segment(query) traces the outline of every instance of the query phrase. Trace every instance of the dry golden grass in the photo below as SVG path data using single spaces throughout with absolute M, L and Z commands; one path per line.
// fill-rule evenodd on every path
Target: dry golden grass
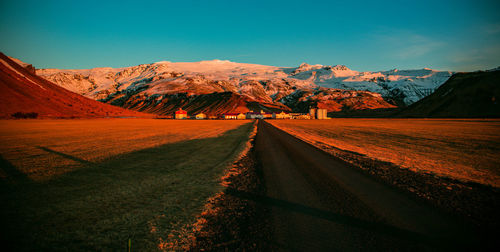
M 326 145 L 365 155 L 370 158 L 390 162 L 404 168 L 419 172 L 434 173 L 438 175 L 450 177 L 464 181 L 470 181 L 500 187 L 500 124 L 500 120 L 430 119 L 333 119 L 329 120 L 274 120 L 272 124 L 294 135 L 319 147 Z
M 0 121 L 0 166 L 3 176 L 0 180 L 0 235 L 5 247 L 14 246 L 14 251 L 125 251 L 130 238 L 133 251 L 156 251 L 160 243 L 171 239 L 170 235 L 195 222 L 197 217 L 202 211 L 207 199 L 221 191 L 220 179 L 231 163 L 245 147 L 252 127 L 251 121 L 187 121 L 136 119 L 96 119 L 92 120 L 48 120 Z
M 187 121 L 171 120 L 139 119 L 84 119 L 80 120 L 0 120 L 0 155 L 32 180 L 40 181 L 81 168 L 88 162 L 100 162 L 106 159 L 117 155 L 170 143 L 195 139 L 199 139 L 217 136 L 228 130 L 233 129 L 249 122 L 245 120 L 223 121 L 191 120 Z M 0 169 L 0 179 L 8 176 L 4 170 Z

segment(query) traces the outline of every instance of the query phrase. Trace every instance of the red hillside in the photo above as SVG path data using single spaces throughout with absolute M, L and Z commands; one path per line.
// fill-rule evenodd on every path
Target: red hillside
M 12 118 L 14 114 L 20 115 L 27 114 L 35 114 L 40 118 L 80 118 L 103 117 L 150 117 L 153 115 L 128 110 L 93 100 L 67 90 L 44 79 L 36 75 L 31 71 L 21 66 L 2 53 L 0 53 L 0 118 Z

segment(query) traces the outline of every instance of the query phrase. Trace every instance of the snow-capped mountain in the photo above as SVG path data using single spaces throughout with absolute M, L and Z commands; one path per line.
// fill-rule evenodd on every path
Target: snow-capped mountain
M 94 99 L 105 99 L 118 92 L 141 89 L 147 86 L 147 94 L 170 94 L 185 91 L 189 93 L 204 94 L 229 91 L 255 99 L 269 102 L 276 101 L 290 94 L 297 89 L 322 87 L 349 90 L 368 91 L 378 93 L 387 98 L 400 99 L 407 105 L 415 102 L 431 93 L 451 76 L 453 72 L 443 71 L 438 71 L 426 68 L 418 70 L 396 70 L 373 72 L 358 72 L 341 65 L 330 66 L 302 64 L 295 68 L 280 67 L 252 64 L 237 63 L 224 60 L 213 60 L 197 62 L 183 62 L 175 63 L 166 61 L 123 68 L 99 68 L 80 70 L 38 69 L 36 73 L 41 76 L 70 90 Z
M 395 69 L 387 71 L 373 72 L 360 72 L 351 70 L 345 66 L 341 65 L 334 66 L 310 65 L 304 63 L 297 68 L 290 72 L 290 78 L 294 78 L 308 81 L 322 87 L 351 90 L 361 90 L 375 92 L 380 94 L 385 97 L 400 98 L 407 105 L 411 104 L 430 94 L 442 84 L 451 77 L 453 73 L 448 71 L 438 71 L 426 68 L 418 70 L 401 70 Z
M 37 69 L 36 73 L 40 76 L 70 90 L 90 98 L 127 108 L 159 114 L 169 114 L 180 105 L 187 108 L 190 113 L 202 112 L 206 113 L 222 111 L 205 101 L 217 102 L 221 99 L 228 99 L 221 103 L 225 112 L 244 112 L 249 109 L 290 110 L 305 112 L 309 106 L 325 107 L 330 112 L 344 110 L 392 108 L 397 104 L 410 104 L 426 96 L 449 78 L 452 73 L 428 69 L 414 70 L 395 70 L 376 72 L 358 72 L 341 65 L 330 66 L 302 64 L 298 67 L 280 67 L 232 62 L 225 60 L 212 60 L 196 62 L 170 62 L 166 61 L 121 68 L 100 68 L 77 70 L 49 69 Z
M 395 116 L 402 117 L 417 117 L 458 118 L 500 118 L 500 104 L 497 100 L 500 95 L 500 69 L 495 70 L 491 70 L 470 72 L 468 73 L 457 73 L 437 89 L 434 93 L 398 112 Z

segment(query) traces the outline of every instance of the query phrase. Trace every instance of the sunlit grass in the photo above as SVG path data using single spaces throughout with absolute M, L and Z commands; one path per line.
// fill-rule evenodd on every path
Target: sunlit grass
M 471 181 L 500 187 L 500 120 L 463 120 L 441 119 L 332 119 L 330 120 L 277 120 L 272 123 L 290 133 L 319 146 L 323 144 L 365 155 L 372 158 L 393 163 L 401 167 L 420 172 L 430 172 L 440 175 L 466 181 Z
M 172 120 L 138 119 L 92 119 L 88 120 L 0 120 L 0 154 L 20 171 L 31 179 L 38 181 L 48 179 L 81 168 L 87 162 L 99 162 L 116 155 L 176 142 L 217 136 L 228 130 L 241 126 L 249 121 L 202 121 L 190 120 L 186 121 Z M 8 175 L 0 169 L 0 178 Z M 63 154 L 75 157 L 69 158 Z

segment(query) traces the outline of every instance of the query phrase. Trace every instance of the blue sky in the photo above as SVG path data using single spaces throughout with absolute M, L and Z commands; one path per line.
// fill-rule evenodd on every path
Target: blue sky
M 493 68 L 500 65 L 500 1 L 319 1 L 313 4 L 302 1 L 118 1 L 15 1 L 1 0 L 0 5 L 0 52 L 33 64 L 38 68 L 64 68 L 121 67 L 166 60 L 175 62 L 225 59 L 237 62 L 252 63 L 280 66 L 297 66 L 301 63 L 332 65 L 343 64 L 352 69 L 363 71 L 386 70 L 394 68 L 409 69 L 428 67 L 441 70 L 468 71 Z

